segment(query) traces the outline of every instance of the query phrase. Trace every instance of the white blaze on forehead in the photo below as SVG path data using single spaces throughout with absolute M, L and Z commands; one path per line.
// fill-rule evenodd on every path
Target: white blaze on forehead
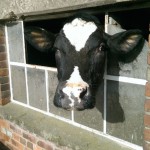
M 81 83 L 84 84 L 82 83 L 86 84 L 88 83 L 84 82 L 79 72 L 79 69 L 77 65 L 76 67 L 75 65 L 74 70 L 70 77 L 67 81 L 67 82 L 72 83 Z
M 77 18 L 75 19 L 70 23 L 65 24 L 63 28 L 63 30 L 67 38 L 74 47 L 75 45 L 76 51 L 79 51 L 85 46 L 86 42 L 91 34 L 97 29 L 97 27 L 94 22 L 87 22 L 81 19 L 81 18 Z
M 83 90 L 86 90 L 87 86 L 88 87 L 90 86 L 84 81 L 83 80 L 81 76 L 80 77 L 79 69 L 76 65 L 74 68 L 74 70 L 70 77 L 67 81 L 66 86 L 67 87 L 63 88 L 63 92 L 67 95 L 68 95 L 68 96 L 71 101 L 70 107 L 71 105 L 71 107 L 74 106 L 74 99 L 71 98 L 72 95 L 77 98 L 79 104 L 81 102 L 80 95 Z

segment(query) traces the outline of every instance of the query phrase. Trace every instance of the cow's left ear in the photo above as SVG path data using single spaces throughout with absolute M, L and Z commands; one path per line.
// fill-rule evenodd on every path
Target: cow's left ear
M 129 62 L 136 58 L 137 56 L 141 51 L 144 44 L 144 39 L 140 30 L 129 30 L 127 31 L 121 32 L 113 35 L 109 35 L 105 33 L 104 34 L 104 38 L 106 41 L 107 45 L 112 53 L 115 53 L 118 57 L 118 59 L 125 62 Z
M 33 47 L 39 51 L 43 52 L 47 52 L 51 51 L 51 49 L 53 46 L 55 39 L 55 35 L 50 32 L 49 32 L 42 28 L 36 27 L 26 27 L 24 32 L 25 34 L 25 38 Z

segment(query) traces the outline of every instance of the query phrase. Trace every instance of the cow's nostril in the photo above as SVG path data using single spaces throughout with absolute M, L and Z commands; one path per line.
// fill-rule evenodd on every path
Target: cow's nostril
M 87 88 L 83 89 L 85 88 L 81 89 L 80 98 L 83 98 L 85 96 L 87 92 Z
M 60 89 L 59 94 L 61 99 L 64 98 L 64 91 L 63 93 L 62 89 Z
M 83 88 L 78 88 L 78 91 L 83 92 L 81 91 L 85 91 L 85 89 Z

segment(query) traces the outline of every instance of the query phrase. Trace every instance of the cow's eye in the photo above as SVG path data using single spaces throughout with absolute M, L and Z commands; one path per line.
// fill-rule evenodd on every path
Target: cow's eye
M 60 50 L 57 49 L 55 54 L 56 60 L 57 60 L 61 58 L 61 55 Z
M 58 70 L 60 68 L 61 62 L 61 52 L 58 50 L 56 50 L 55 55 L 56 63 Z
M 103 43 L 101 43 L 99 47 L 99 51 L 105 51 L 105 44 Z
M 56 51 L 56 54 L 60 54 L 60 50 L 58 48 Z

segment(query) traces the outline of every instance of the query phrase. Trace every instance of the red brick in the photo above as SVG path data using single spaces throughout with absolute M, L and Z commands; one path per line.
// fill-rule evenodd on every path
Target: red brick
M 9 83 L 9 77 L 7 76 L 2 76 L 4 77 L 0 77 L 0 83 L 3 84 Z
M 145 126 L 146 126 L 150 127 L 150 115 L 144 115 L 144 122 Z
M 7 60 L 2 60 L 4 61 L 0 61 L 0 68 L 8 68 L 8 64 Z
M 0 27 L 0 37 L 5 35 L 4 28 L 1 24 Z
M 143 149 L 144 150 L 150 150 L 150 143 L 144 142 Z
M 0 37 L 6 36 L 5 35 L 4 28 L 2 29 L 0 25 Z
M 19 149 L 17 150 L 24 150 L 24 146 L 15 140 L 13 139 L 11 139 L 12 145 L 13 145 L 17 148 Z
M 8 76 L 9 74 L 7 67 L 6 69 L 4 68 L 2 69 L 0 69 L 0 76 L 4 77 L 2 76 Z
M 6 90 L 8 91 L 1 91 L 1 98 L 4 99 L 2 98 L 6 98 L 10 97 L 10 90 Z
M 0 36 L 4 36 L 5 34 L 4 30 L 5 31 L 4 29 L 4 25 L 2 24 L 0 24 Z
M 0 52 L 5 52 L 6 50 L 5 44 L 3 45 L 4 44 L 0 44 Z
M 47 150 L 53 150 L 53 145 L 51 144 L 49 144 L 44 141 L 41 141 L 41 140 L 37 142 L 37 145 Z
M 146 112 L 150 112 L 150 100 L 146 100 L 145 103 L 145 110 Z
M 1 52 L 0 55 L 0 61 L 7 60 L 7 53 L 5 52 Z
M 6 121 L 2 119 L 0 119 L 0 126 L 4 128 L 8 128 L 7 129 L 9 128 L 9 123 Z
M 12 150 L 20 150 L 18 148 L 13 146 Z
M 1 131 L 1 125 L 3 120 L 1 118 L 0 120 L 0 133 Z
M 17 142 L 15 140 L 11 139 L 11 143 L 15 146 L 17 146 Z
M 20 138 L 20 143 L 26 146 L 26 139 L 25 139 L 21 137 Z
M 33 150 L 33 144 L 31 142 L 27 142 L 27 147 L 32 150 Z
M 150 129 L 144 129 L 144 140 L 150 142 Z
M 26 146 L 24 150 L 32 150 L 30 149 L 27 147 Z
M 11 150 L 13 150 L 13 146 L 14 147 L 10 142 L 5 142 L 5 145 Z
M 12 131 L 21 135 L 22 133 L 21 129 L 17 126 L 13 124 L 10 124 L 10 128 Z
M 5 37 L 4 36 L 0 36 L 0 44 L 4 44 L 5 42 Z
M 10 86 L 8 82 L 7 84 L 1 84 L 1 91 L 5 91 L 10 90 Z
M 4 98 L 0 99 L 0 105 L 5 105 L 9 103 L 10 101 L 10 97 L 6 97 L 8 98 Z
M 23 136 L 23 137 L 33 143 L 36 143 L 36 138 L 32 135 L 29 133 L 25 133 L 24 131 Z
M 146 86 L 145 96 L 150 97 L 150 82 L 148 82 L 147 81 Z
M 41 147 L 37 146 L 33 149 L 36 150 L 43 150 Z
M 3 123 L 5 121 L 2 119 L 0 119 L 0 128 Z
M 0 140 L 1 142 L 5 142 L 3 137 L 3 133 L 0 132 Z
M 20 141 L 20 137 L 17 133 L 13 133 L 13 139 L 19 142 Z
M 10 140 L 10 139 L 6 134 L 2 133 L 0 133 L 0 139 L 1 141 L 5 141 L 5 142 Z

